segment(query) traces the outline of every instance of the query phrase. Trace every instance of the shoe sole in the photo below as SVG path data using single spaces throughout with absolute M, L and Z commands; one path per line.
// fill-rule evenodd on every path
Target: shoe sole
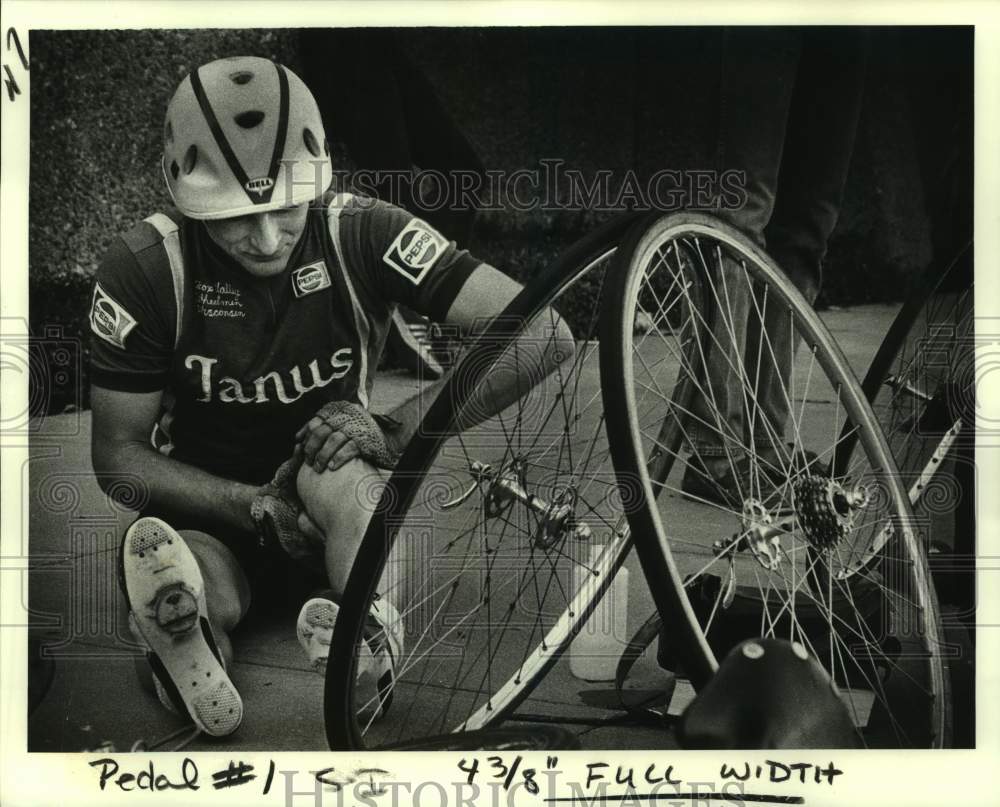
M 309 600 L 302 606 L 296 625 L 297 636 L 314 669 L 324 673 L 328 658 L 334 625 L 339 611 L 339 606 L 330 600 L 323 598 L 314 598 Z M 316 656 L 307 646 L 314 642 L 318 644 L 322 653 L 325 647 L 325 654 Z
M 161 699 L 179 700 L 200 730 L 211 736 L 221 737 L 233 734 L 244 718 L 242 699 L 222 666 L 207 615 L 203 581 L 196 559 L 181 537 L 167 524 L 157 518 L 143 518 L 136 521 L 126 533 L 123 551 L 123 570 L 133 623 L 149 647 L 150 661 Z
M 394 671 L 396 652 L 387 630 L 375 616 L 370 614 L 366 622 L 365 639 L 361 646 L 355 692 L 355 703 L 360 706 L 358 713 L 359 719 L 366 722 L 380 719 L 388 709 L 392 700 L 395 681 Z M 296 630 L 299 641 L 314 669 L 324 674 L 327 665 L 333 630 L 339 608 L 337 604 L 326 598 L 318 597 L 309 600 L 303 605 L 297 621 Z M 388 657 L 386 668 L 376 679 L 376 653 L 385 653 Z M 312 643 L 318 644 L 320 653 L 325 648 L 326 655 L 316 655 L 316 648 L 310 649 Z M 382 641 L 376 642 L 373 637 L 383 636 Z
M 300 611 L 296 627 L 297 636 L 313 668 L 323 675 L 326 671 L 334 626 L 340 607 L 332 601 L 324 598 L 314 598 L 307 601 Z M 376 662 L 367 641 L 362 644 L 355 689 L 355 702 L 362 705 L 358 716 L 364 720 L 378 720 L 385 712 L 380 706 L 379 689 L 372 671 Z

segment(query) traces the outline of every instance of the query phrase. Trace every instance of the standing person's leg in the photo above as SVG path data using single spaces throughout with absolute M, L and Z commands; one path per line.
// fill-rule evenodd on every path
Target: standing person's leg
M 862 100 L 868 49 L 868 31 L 860 28 L 819 28 L 806 31 L 790 112 L 774 210 L 764 235 L 769 253 L 811 304 L 818 297 L 828 240 L 837 222 L 854 144 Z M 768 346 L 758 358 L 760 317 L 750 316 L 747 363 L 754 367 L 759 359 L 759 403 L 767 421 L 756 424 L 755 445 L 771 447 L 782 439 L 789 415 L 788 385 L 797 345 L 792 339 L 787 316 L 775 308 L 767 312 L 763 326 Z
M 459 182 L 481 183 L 486 173 L 474 149 L 449 116 L 423 72 L 407 58 L 395 33 L 384 29 L 309 29 L 300 34 L 300 46 L 307 78 L 314 91 L 328 134 L 342 141 L 359 170 L 372 173 L 361 182 L 361 188 L 420 217 L 462 246 L 468 246 L 476 210 L 459 191 Z M 440 377 L 445 370 L 429 339 L 419 339 L 415 331 L 431 328 L 428 320 L 405 309 L 398 312 L 390 329 L 386 349 L 390 363 L 428 380 Z M 414 165 L 440 173 L 444 187 L 434 191 L 437 198 L 430 209 L 422 203 L 420 189 L 413 186 Z
M 880 31 L 878 45 L 893 47 L 901 61 L 902 84 L 909 102 L 910 120 L 923 187 L 925 207 L 929 220 L 934 259 L 940 263 L 950 261 L 973 236 L 974 136 L 974 28 L 957 26 L 947 28 L 933 27 L 917 27 L 893 30 L 890 38 Z
M 431 169 L 443 175 L 447 181 L 445 188 L 435 190 L 438 199 L 427 199 L 422 205 L 419 187 L 414 189 L 413 196 L 422 217 L 447 237 L 468 248 L 471 239 L 474 220 L 477 211 L 475 194 L 468 189 L 485 187 L 485 167 L 472 144 L 452 117 L 423 71 L 408 58 L 401 48 L 397 48 L 395 55 L 396 72 L 414 161 L 421 169 Z
M 793 29 L 727 28 L 722 33 L 720 60 L 719 134 L 716 151 L 716 172 L 735 169 L 745 173 L 746 203 L 740 209 L 715 211 L 720 219 L 734 226 L 758 244 L 764 244 L 764 231 L 773 210 L 795 68 L 799 53 L 799 33 Z M 722 477 L 735 461 L 734 450 L 742 442 L 745 419 L 744 394 L 739 376 L 733 369 L 742 366 L 749 297 L 745 288 L 732 280 L 743 278 L 729 267 L 711 276 L 706 301 L 713 316 L 712 330 L 702 338 L 706 359 L 698 371 L 703 381 L 703 394 L 695 397 L 691 421 L 686 427 L 692 448 L 704 464 L 704 470 L 697 468 L 685 481 L 685 489 L 698 488 L 705 471 L 713 478 Z
M 392 173 L 372 183 L 377 196 L 422 217 L 456 243 L 468 245 L 476 207 L 464 204 L 453 182 L 449 182 L 441 204 L 427 210 L 420 202 L 419 190 L 412 187 L 409 176 L 414 166 L 439 171 L 449 178 L 458 172 L 483 180 L 486 171 L 474 148 L 450 116 L 424 72 L 408 58 L 393 31 L 381 29 L 307 29 L 300 36 L 300 46 L 307 79 L 315 95 L 329 135 L 341 140 L 359 169 Z
M 299 40 L 306 79 L 316 99 L 329 137 L 342 141 L 357 168 L 378 173 L 369 184 L 377 197 L 409 210 L 414 208 L 409 177 L 413 164 L 408 127 L 404 115 L 404 98 L 398 83 L 395 62 L 396 41 L 390 31 L 374 28 L 304 29 Z
M 402 109 L 413 161 L 418 169 L 429 172 L 427 182 L 411 187 L 412 211 L 462 248 L 470 248 L 478 207 L 477 202 L 486 185 L 485 168 L 475 149 L 463 131 L 457 124 L 424 71 L 409 58 L 403 45 L 397 41 L 393 54 L 393 67 L 402 103 Z M 452 358 L 453 347 L 428 319 L 401 307 L 397 312 L 390 334 L 393 355 L 416 375 L 432 378 L 442 375 Z

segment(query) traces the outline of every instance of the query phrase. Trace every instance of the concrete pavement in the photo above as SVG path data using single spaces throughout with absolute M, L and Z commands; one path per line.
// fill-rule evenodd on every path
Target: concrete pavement
M 183 725 L 137 686 L 133 668 L 135 653 L 116 617 L 115 553 L 120 535 L 135 515 L 109 504 L 92 476 L 89 454 L 90 429 L 89 412 L 40 420 L 22 476 L 27 513 L 23 514 L 30 543 L 30 582 L 31 634 L 55 661 L 55 682 L 29 721 L 29 749 L 35 751 L 82 751 L 109 740 L 121 751 L 140 738 L 149 741 Z M 273 614 L 239 630 L 234 638 L 237 660 L 232 675 L 245 700 L 245 722 L 236 734 L 225 741 L 225 748 L 255 750 L 321 750 L 326 748 L 321 707 L 323 680 L 309 668 L 294 635 L 294 614 Z M 566 723 L 584 748 L 671 748 L 675 743 L 668 733 L 657 728 L 615 725 L 619 711 L 611 687 L 574 679 L 564 658 L 555 667 L 519 711 Z M 823 312 L 823 318 L 857 374 L 861 376 L 888 327 L 897 307 L 879 305 Z M 383 411 L 417 391 L 417 381 L 395 372 L 379 377 L 372 408 Z M 629 629 L 633 631 L 652 610 L 648 589 L 633 555 L 626 563 L 630 571 Z M 648 657 L 635 668 L 634 686 L 651 690 L 663 684 L 663 675 Z M 681 681 L 670 711 L 679 713 L 694 693 Z M 200 738 L 191 748 L 219 747 Z

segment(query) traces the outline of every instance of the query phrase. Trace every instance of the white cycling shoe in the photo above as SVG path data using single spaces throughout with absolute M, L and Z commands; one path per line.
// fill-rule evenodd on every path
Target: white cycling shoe
M 144 641 L 159 700 L 169 709 L 189 716 L 202 732 L 217 737 L 229 735 L 239 727 L 243 716 L 243 701 L 227 674 L 208 619 L 203 580 L 196 559 L 179 534 L 160 519 L 147 517 L 136 520 L 127 531 L 122 550 L 122 571 L 130 608 L 129 621 L 136 638 Z
M 399 612 L 384 598 L 375 602 L 370 609 L 358 664 L 355 703 L 359 718 L 377 720 L 383 716 L 391 704 L 395 682 L 396 666 L 403 656 L 403 626 Z M 325 673 L 335 622 L 340 609 L 336 603 L 328 599 L 317 597 L 307 601 L 300 611 L 296 628 L 298 638 L 311 664 L 317 671 Z

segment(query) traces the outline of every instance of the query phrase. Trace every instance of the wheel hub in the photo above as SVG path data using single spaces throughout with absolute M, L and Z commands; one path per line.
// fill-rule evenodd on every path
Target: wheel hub
M 869 504 L 871 497 L 867 488 L 860 484 L 849 490 L 835 479 L 814 475 L 810 475 L 797 480 L 793 486 L 793 500 L 798 522 L 807 541 L 817 550 L 829 550 L 846 537 L 853 527 L 857 514 Z
M 774 517 L 759 500 L 750 498 L 744 501 L 741 521 L 740 532 L 728 541 L 718 541 L 713 544 L 713 551 L 721 557 L 729 557 L 731 562 L 737 552 L 748 551 L 761 566 L 770 571 L 777 571 L 785 554 L 782 545 L 782 536 L 788 532 L 786 524 L 776 523 Z
M 566 537 L 581 541 L 589 541 L 592 537 L 592 531 L 588 524 L 576 520 L 575 512 L 578 495 L 576 486 L 572 484 L 554 490 L 552 500 L 546 501 L 528 490 L 526 475 L 523 462 L 514 458 L 496 473 L 489 464 L 476 461 L 471 464 L 470 471 L 475 481 L 468 491 L 458 498 L 443 505 L 444 510 L 456 507 L 476 491 L 485 486 L 483 509 L 487 518 L 497 518 L 509 509 L 515 502 L 519 502 L 538 517 L 537 527 L 533 535 L 533 544 L 542 549 L 550 548 Z

